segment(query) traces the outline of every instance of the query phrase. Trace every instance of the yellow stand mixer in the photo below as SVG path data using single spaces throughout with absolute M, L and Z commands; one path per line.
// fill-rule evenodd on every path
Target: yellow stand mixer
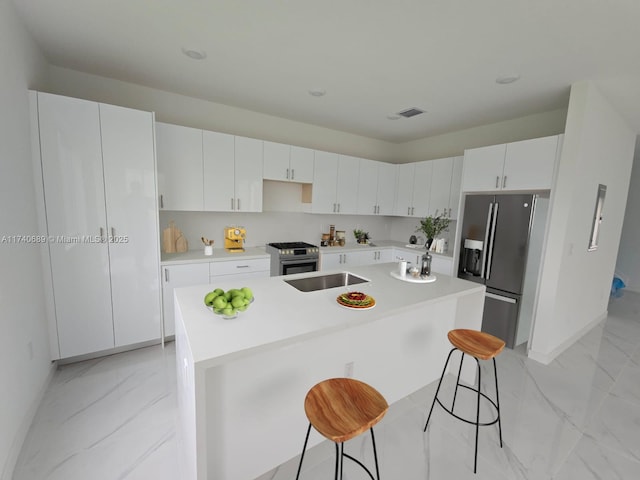
M 224 232 L 224 247 L 227 251 L 231 253 L 244 252 L 245 250 L 243 247 L 246 235 L 246 230 L 242 227 L 225 227 Z

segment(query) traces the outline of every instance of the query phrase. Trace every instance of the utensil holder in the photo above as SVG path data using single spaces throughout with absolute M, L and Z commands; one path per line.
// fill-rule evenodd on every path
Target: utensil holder
M 205 245 L 207 246 L 204 246 L 204 254 L 205 256 L 209 256 L 213 255 L 213 246 L 209 245 Z

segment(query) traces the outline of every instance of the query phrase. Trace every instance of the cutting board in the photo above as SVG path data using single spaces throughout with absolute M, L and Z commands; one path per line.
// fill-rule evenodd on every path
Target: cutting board
M 181 230 L 176 227 L 174 221 L 170 221 L 168 227 L 163 230 L 163 238 L 162 236 L 163 250 L 166 253 L 180 253 L 188 251 L 188 243 L 186 238 L 181 231 Z

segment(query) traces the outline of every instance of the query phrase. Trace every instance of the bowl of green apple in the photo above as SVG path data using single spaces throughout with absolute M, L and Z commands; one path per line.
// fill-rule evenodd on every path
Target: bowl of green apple
M 254 300 L 253 292 L 247 287 L 243 287 L 238 289 L 232 289 L 225 291 L 219 288 L 207 293 L 204 298 L 205 305 L 216 314 L 221 316 L 225 319 L 236 319 L 240 312 L 245 312 Z

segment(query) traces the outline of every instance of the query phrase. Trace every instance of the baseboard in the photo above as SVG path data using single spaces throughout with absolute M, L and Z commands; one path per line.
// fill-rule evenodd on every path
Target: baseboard
M 540 352 L 533 350 L 528 350 L 528 357 L 538 362 L 546 365 L 550 364 L 553 360 L 571 346 L 604 319 L 608 316 L 608 311 L 605 312 L 598 316 L 577 332 L 559 345 L 550 352 Z
M 12 446 L 0 476 L 0 480 L 11 480 L 21 451 L 25 440 L 34 418 L 41 403 L 45 393 L 49 386 L 52 380 L 57 367 L 56 362 L 52 362 L 50 366 L 49 372 L 38 394 L 34 399 L 22 420 L 20 427 L 16 433 L 13 441 Z

